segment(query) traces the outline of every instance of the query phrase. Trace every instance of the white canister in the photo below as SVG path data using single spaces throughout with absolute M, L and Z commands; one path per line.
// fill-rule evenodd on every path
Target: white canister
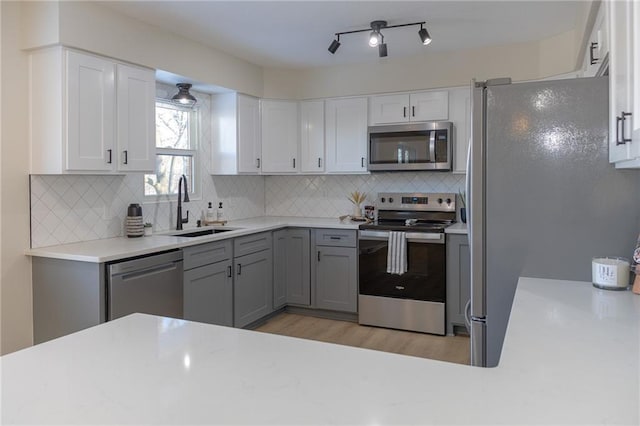
M 627 288 L 629 284 L 630 268 L 629 260 L 621 257 L 596 257 L 592 259 L 592 282 L 595 287 L 604 289 L 623 290 Z

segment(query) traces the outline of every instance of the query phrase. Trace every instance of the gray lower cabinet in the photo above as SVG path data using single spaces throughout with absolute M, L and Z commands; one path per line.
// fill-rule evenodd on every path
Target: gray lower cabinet
M 233 288 L 232 265 L 232 242 L 228 240 L 187 247 L 183 249 L 184 266 L 183 285 L 184 300 L 183 304 L 184 318 L 189 320 L 227 326 L 233 326 Z
M 232 266 L 231 259 L 189 270 L 184 272 L 184 318 L 188 320 L 226 326 L 233 326 L 233 289 Z
M 256 250 L 262 248 L 262 250 L 249 254 L 234 257 L 234 327 L 243 327 L 273 312 L 273 273 L 271 233 L 263 233 L 241 238 L 237 238 L 234 242 L 235 252 L 238 252 L 237 247 L 252 247 Z M 246 240 L 250 238 L 255 238 L 254 243 Z M 258 242 L 259 238 L 263 242 Z
M 311 302 L 310 243 L 310 231 L 306 229 L 290 228 L 274 232 L 274 310 L 286 305 L 310 306 Z
M 316 230 L 315 259 L 314 265 L 315 279 L 315 307 L 321 309 L 357 313 L 357 264 L 356 231 L 344 230 Z M 322 245 L 334 242 L 335 245 Z
M 106 321 L 106 301 L 105 264 L 38 257 L 32 257 L 33 312 L 33 323 L 34 343 L 37 344 L 94 326 Z
M 465 328 L 465 308 L 466 304 L 470 298 L 470 253 L 467 235 L 457 234 L 447 234 L 447 278 L 446 301 L 447 334 L 452 335 L 455 327 Z

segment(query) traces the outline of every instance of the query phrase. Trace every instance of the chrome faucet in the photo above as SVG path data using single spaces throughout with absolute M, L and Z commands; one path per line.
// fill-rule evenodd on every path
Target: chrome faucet
M 183 230 L 182 224 L 188 223 L 189 219 L 189 213 L 188 209 L 186 219 L 182 219 L 182 202 L 189 202 L 188 190 L 187 185 L 187 177 L 183 174 L 180 178 L 178 184 L 178 193 L 177 216 L 177 223 L 176 230 Z M 184 199 L 182 199 L 182 195 L 181 191 L 183 181 L 184 183 Z

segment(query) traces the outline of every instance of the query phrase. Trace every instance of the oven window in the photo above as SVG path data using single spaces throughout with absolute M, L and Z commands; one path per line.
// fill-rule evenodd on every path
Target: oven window
M 359 263 L 359 280 L 360 294 L 385 297 L 391 297 L 445 303 L 446 289 L 446 271 L 445 244 L 407 243 L 408 259 L 408 270 L 404 275 L 390 274 L 386 272 L 387 256 L 387 241 L 360 240 Z

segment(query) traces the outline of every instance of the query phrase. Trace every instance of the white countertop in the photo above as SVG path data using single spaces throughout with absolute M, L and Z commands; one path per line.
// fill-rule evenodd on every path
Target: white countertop
M 466 235 L 468 233 L 467 230 L 467 223 L 457 222 L 445 228 L 445 233 L 450 234 L 462 234 Z
M 628 292 L 613 292 L 595 289 L 590 283 L 520 278 L 499 367 L 486 369 L 262 333 L 136 314 L 1 357 L 2 424 L 197 424 L 510 424 L 638 424 L 640 420 L 640 297 Z
M 350 229 L 357 230 L 361 222 L 353 222 L 347 219 L 341 221 L 336 218 L 273 217 L 267 216 L 228 222 L 224 227 L 231 228 L 239 228 L 234 230 L 195 238 L 171 236 L 165 234 L 179 232 L 174 230 L 156 234 L 146 237 L 132 238 L 122 237 L 88 241 L 26 250 L 26 254 L 30 256 L 99 263 L 106 262 L 199 244 L 287 227 Z M 207 227 L 197 228 L 183 229 L 183 232 L 202 230 Z

